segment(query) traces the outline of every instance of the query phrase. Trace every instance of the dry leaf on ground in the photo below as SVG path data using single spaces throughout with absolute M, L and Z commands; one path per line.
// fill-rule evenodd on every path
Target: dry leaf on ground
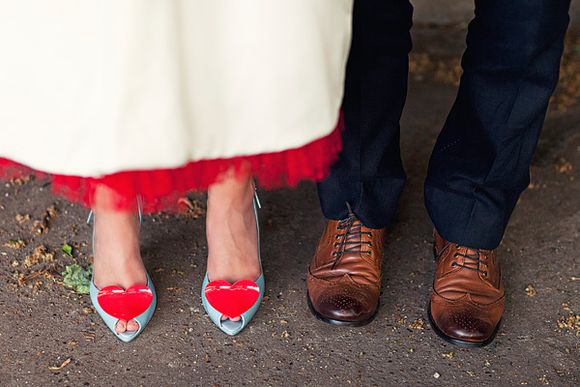
M 25 241 L 21 239 L 18 239 L 14 240 L 9 240 L 6 242 L 5 242 L 3 246 L 8 248 L 15 249 L 21 249 L 25 247 L 26 245 Z
M 54 253 L 48 251 L 45 246 L 42 245 L 35 248 L 31 255 L 27 256 L 24 261 L 24 266 L 27 268 L 40 264 L 45 263 L 49 263 L 54 261 Z
M 59 371 L 61 370 L 69 364 L 72 360 L 71 358 L 67 358 L 61 365 L 54 367 L 48 367 L 49 370 L 54 371 Z

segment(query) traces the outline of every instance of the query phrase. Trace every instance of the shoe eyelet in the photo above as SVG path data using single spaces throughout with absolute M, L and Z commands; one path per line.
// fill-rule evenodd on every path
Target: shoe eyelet
M 455 262 L 453 262 L 451 266 L 454 267 L 459 267 L 459 265 Z
M 486 271 L 482 273 L 483 277 L 487 277 L 488 273 L 487 271 Z

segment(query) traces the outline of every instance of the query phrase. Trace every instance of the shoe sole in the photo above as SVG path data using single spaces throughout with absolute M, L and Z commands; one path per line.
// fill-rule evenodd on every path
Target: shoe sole
M 348 321 L 332 319 L 326 317 L 320 314 L 313 306 L 309 296 L 309 293 L 307 292 L 306 296 L 309 309 L 314 316 L 319 320 L 328 324 L 337 326 L 352 327 L 361 327 L 367 325 L 373 321 L 378 313 L 380 302 L 378 303 L 376 308 L 371 317 L 365 320 L 357 321 Z

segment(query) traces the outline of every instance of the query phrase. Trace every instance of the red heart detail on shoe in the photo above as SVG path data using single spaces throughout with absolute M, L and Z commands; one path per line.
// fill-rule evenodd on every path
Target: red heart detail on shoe
M 260 294 L 259 286 L 255 282 L 247 280 L 242 280 L 235 283 L 233 285 L 226 281 L 220 280 L 208 283 L 204 290 L 207 300 L 212 307 L 226 317 L 231 318 L 235 318 L 240 316 L 254 305 L 258 299 Z
M 153 293 L 146 285 L 136 285 L 126 289 L 116 286 L 109 286 L 100 290 L 97 296 L 97 299 L 100 306 L 106 313 L 116 318 L 128 321 L 138 316 L 147 310 L 151 304 L 153 299 Z

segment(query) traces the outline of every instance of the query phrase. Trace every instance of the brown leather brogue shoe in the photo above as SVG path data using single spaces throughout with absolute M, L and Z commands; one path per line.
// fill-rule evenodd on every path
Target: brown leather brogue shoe
M 362 326 L 372 321 L 378 309 L 381 284 L 381 266 L 384 250 L 384 229 L 372 229 L 365 227 L 355 215 L 351 213 L 347 219 L 339 221 L 332 220 L 327 222 L 326 228 L 320 240 L 314 257 L 310 265 L 307 278 L 308 298 L 308 304 L 314 315 L 323 321 L 331 324 L 351 326 Z
M 445 240 L 435 231 L 435 253 L 437 265 L 431 300 L 428 311 L 431 325 L 437 334 L 447 341 L 457 345 L 472 347 L 479 347 L 484 346 L 492 342 L 498 330 L 504 309 L 504 290 L 501 279 L 500 267 L 495 250 L 471 249 Z

